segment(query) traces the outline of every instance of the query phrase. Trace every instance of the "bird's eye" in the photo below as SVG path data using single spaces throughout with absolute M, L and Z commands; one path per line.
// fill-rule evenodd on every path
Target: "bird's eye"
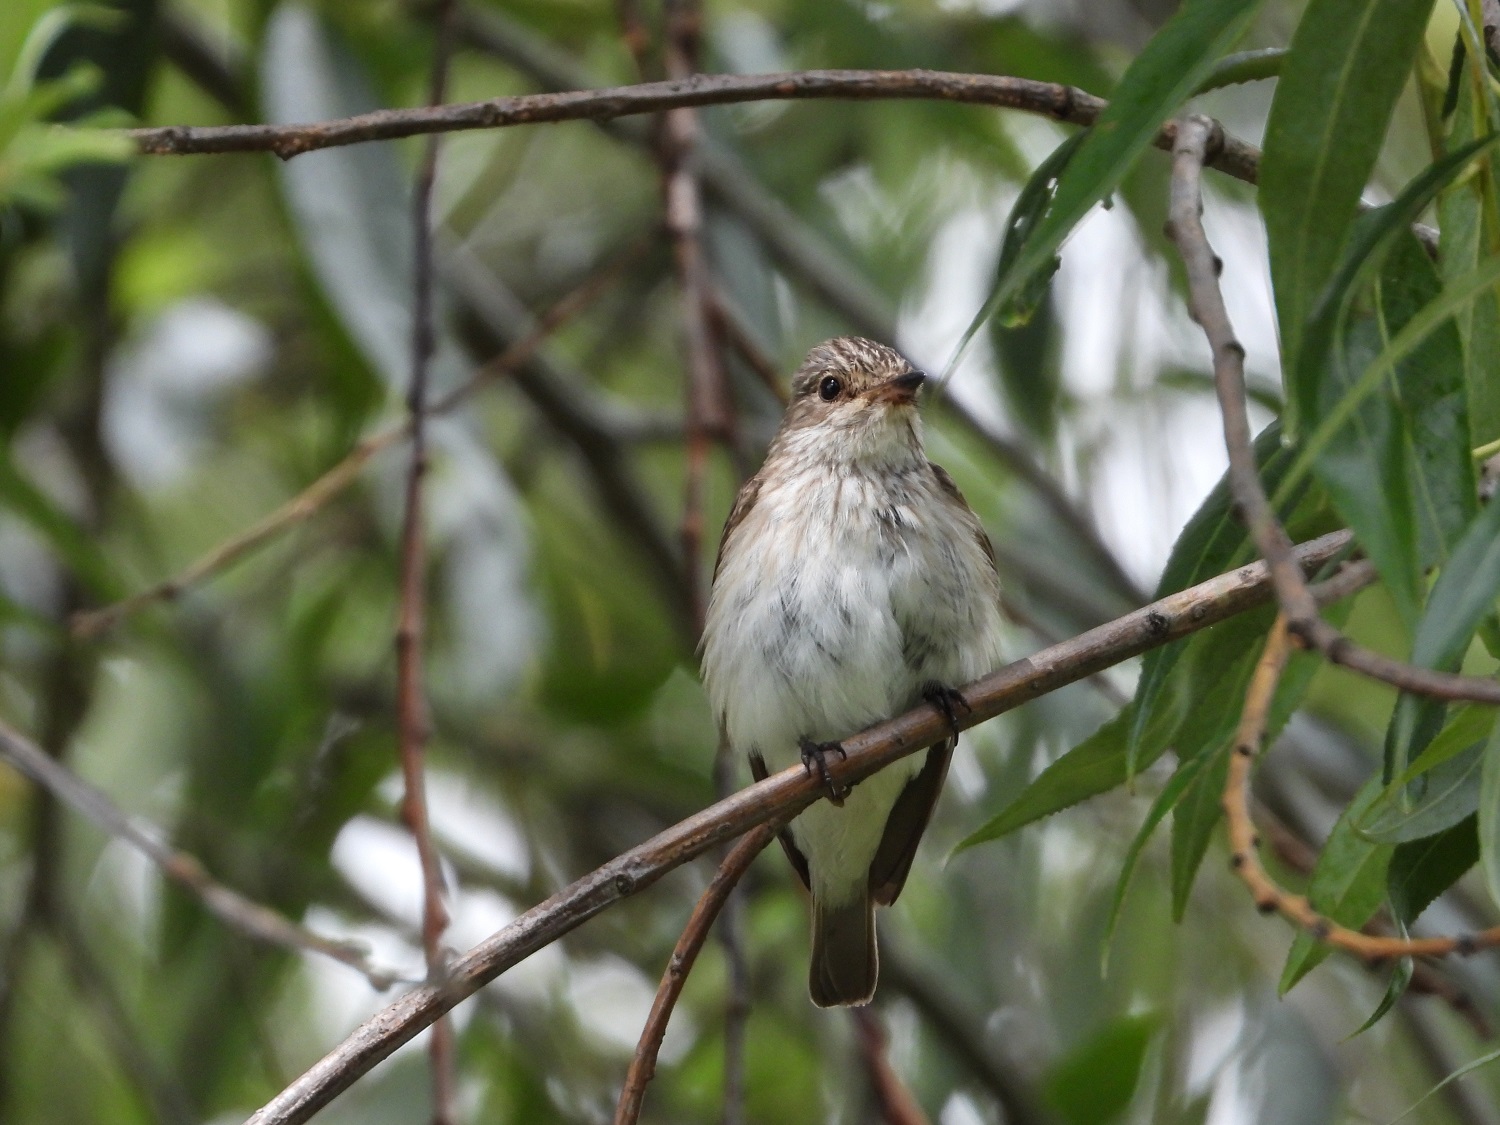
M 837 377 L 829 376 L 823 379 L 819 386 L 820 397 L 825 401 L 830 402 L 834 400 L 842 389 L 842 383 Z

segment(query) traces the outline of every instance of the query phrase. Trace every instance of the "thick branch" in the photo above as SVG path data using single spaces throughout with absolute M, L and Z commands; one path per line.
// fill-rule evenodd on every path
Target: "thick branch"
M 618 902 L 647 888 L 677 866 L 774 818 L 793 816 L 826 792 L 825 786 L 799 765 L 754 784 L 667 829 L 563 889 L 454 961 L 444 987 L 428 985 L 411 990 L 369 1020 L 250 1119 L 256 1125 L 289 1125 L 306 1120 L 374 1066 L 448 1010 L 511 967 Z M 1266 566 L 1255 562 L 1161 600 L 1006 667 L 966 687 L 959 726 L 970 727 L 1139 654 L 1266 603 L 1271 593 Z M 848 758 L 828 763 L 835 784 L 849 785 L 945 736 L 950 721 L 931 706 L 925 705 L 843 740 Z M 1300 546 L 1296 552 L 1302 565 L 1314 571 L 1338 555 L 1351 541 L 1347 532 L 1337 532 Z

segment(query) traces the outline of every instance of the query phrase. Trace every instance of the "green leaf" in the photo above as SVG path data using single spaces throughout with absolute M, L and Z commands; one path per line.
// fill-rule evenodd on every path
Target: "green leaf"
M 1281 486 L 1283 491 L 1296 487 L 1333 436 L 1346 424 L 1365 396 L 1374 391 L 1405 359 L 1416 351 L 1427 337 L 1500 283 L 1500 254 L 1484 261 L 1473 270 L 1446 284 L 1440 295 L 1425 306 L 1405 324 L 1379 355 L 1358 377 L 1334 407 L 1317 420 L 1316 428 L 1299 445 L 1296 461 L 1286 475 Z
M 1329 280 L 1308 315 L 1300 346 L 1299 367 L 1316 375 L 1329 360 L 1339 325 L 1345 320 L 1352 301 L 1375 278 L 1391 245 L 1399 238 L 1410 235 L 1410 227 L 1439 192 L 1462 175 L 1482 152 L 1491 147 L 1500 137 L 1487 137 L 1468 143 L 1433 164 L 1407 184 L 1392 202 L 1367 213 L 1354 224 L 1349 242 Z M 1315 376 L 1298 384 L 1305 396 L 1301 404 L 1308 411 L 1317 409 L 1319 395 Z
M 1315 398 L 1303 386 L 1317 374 L 1302 369 L 1300 345 L 1305 321 L 1335 267 L 1358 211 L 1359 199 L 1378 155 L 1395 102 L 1407 78 L 1432 6 L 1430 0 L 1311 0 L 1299 23 L 1282 67 L 1266 130 L 1258 199 L 1265 222 L 1282 346 L 1289 412 L 1283 421 L 1293 436 L 1307 423 L 1300 415 Z
M 1356 831 L 1374 841 L 1396 843 L 1416 840 L 1443 830 L 1473 811 L 1475 773 L 1481 748 L 1495 727 L 1496 712 L 1488 707 L 1469 705 L 1457 709 L 1438 733 L 1425 742 L 1423 750 L 1382 791 L 1356 824 Z
M 1477 508 L 1477 488 L 1466 399 L 1463 348 L 1457 326 L 1451 320 L 1442 322 L 1397 368 L 1394 386 L 1399 405 L 1418 534 L 1418 556 L 1423 567 L 1444 564 L 1472 521 Z M 1383 346 L 1441 293 L 1442 283 L 1434 265 L 1414 235 L 1404 228 L 1398 235 L 1382 266 L 1377 293 Z
M 1128 704 L 1119 714 L 1105 723 L 1091 736 L 1045 768 L 1012 803 L 960 842 L 954 850 L 954 855 L 978 844 L 1001 838 L 1018 829 L 1097 794 L 1114 788 L 1125 781 L 1126 735 L 1134 707 Z M 1165 750 L 1165 738 L 1152 740 L 1151 761 Z
M 1230 758 L 1228 744 L 1213 753 L 1199 757 L 1211 764 L 1202 770 L 1183 799 L 1173 811 L 1171 862 L 1172 915 L 1174 922 L 1180 922 L 1184 916 L 1191 889 L 1213 833 L 1222 815 L 1222 803 Z
M 1178 809 L 1184 795 L 1193 785 L 1206 763 L 1217 760 L 1221 755 L 1199 754 L 1180 763 L 1168 783 L 1157 796 L 1126 852 L 1121 871 L 1117 879 L 1103 941 L 1107 956 L 1134 871 L 1140 855 L 1156 828 L 1168 813 Z M 1224 786 L 1222 776 L 1219 782 L 1219 790 Z
M 1152 1013 L 1124 1017 L 1113 1022 L 1062 1059 L 1043 1082 L 1043 1091 L 1047 1100 L 1070 1125 L 1108 1125 L 1128 1107 L 1136 1089 L 1147 1050 L 1160 1025 L 1160 1018 Z
M 1485 747 L 1481 775 L 1477 822 L 1478 850 L 1487 886 L 1493 899 L 1500 903 L 1500 725 L 1497 725 Z
M 1443 831 L 1472 814 L 1478 806 L 1483 745 L 1473 745 L 1429 769 L 1404 790 L 1394 790 L 1394 799 L 1382 805 L 1378 813 L 1360 825 L 1360 832 L 1372 841 L 1393 844 L 1419 839 Z
M 1172 549 L 1154 596 L 1158 599 L 1225 572 L 1249 557 L 1249 539 L 1243 523 L 1232 515 L 1227 474 L 1220 479 L 1184 527 Z M 1191 644 L 1191 639 L 1156 648 L 1144 656 L 1135 696 L 1135 715 L 1130 735 L 1129 777 L 1139 768 L 1140 739 L 1147 725 L 1154 722 L 1171 674 Z M 1282 444 L 1280 423 L 1274 422 L 1255 438 L 1254 451 L 1263 486 L 1270 492 L 1279 491 L 1283 475 L 1293 460 L 1292 452 Z M 1280 501 L 1280 513 L 1284 519 L 1299 497 L 1293 494 L 1290 502 Z
M 1413 643 L 1412 661 L 1426 669 L 1456 669 L 1482 620 L 1494 610 L 1496 597 L 1500 594 L 1500 503 L 1491 502 L 1480 511 L 1455 547 L 1451 557 L 1434 586 Z
M 1387 1125 L 1396 1125 L 1409 1116 L 1427 1100 L 1451 1083 L 1482 1067 L 1500 1059 L 1500 1048 L 1483 1055 L 1460 1067 L 1438 1082 L 1398 1116 L 1390 1121 Z
M 1188 898 L 1221 816 L 1230 745 L 1263 644 L 1247 639 L 1228 643 L 1224 650 L 1202 662 L 1209 687 L 1196 687 L 1187 706 L 1189 717 L 1173 739 L 1179 754 L 1198 754 L 1216 759 L 1183 798 L 1172 816 L 1172 917 L 1180 922 L 1188 907 Z M 1297 709 L 1324 660 L 1315 652 L 1294 652 L 1282 674 L 1266 722 L 1266 744 L 1271 745 Z M 1343 601 L 1322 611 L 1332 624 L 1344 625 L 1353 603 Z M 1258 625 L 1264 635 L 1271 624 L 1271 613 L 1265 611 Z M 1241 652 L 1230 661 L 1228 645 L 1238 645 Z
M 1237 52 L 1221 59 L 1210 73 L 1197 87 L 1195 94 L 1201 94 L 1225 87 L 1279 76 L 1287 51 L 1282 48 L 1264 48 Z
M 1440 237 L 1438 263 L 1445 286 L 1474 269 L 1489 251 L 1498 232 L 1487 231 L 1486 213 L 1500 214 L 1496 188 L 1500 165 L 1492 154 L 1485 160 L 1481 173 L 1455 183 L 1439 197 L 1438 210 Z M 1471 427 L 1480 443 L 1500 436 L 1500 381 L 1493 376 L 1494 357 L 1500 354 L 1500 293 L 1492 291 L 1483 294 L 1454 318 L 1464 345 L 1466 383 Z M 1459 76 L 1470 96 L 1461 97 L 1453 120 L 1450 145 L 1456 148 L 1470 141 L 1476 134 L 1476 117 L 1472 85 L 1467 75 Z M 1474 65 L 1466 59 L 1465 69 Z
M 1066 237 L 1093 206 L 1116 189 L 1139 154 L 1151 144 L 1161 126 L 1208 76 L 1218 58 L 1238 39 L 1258 7 L 1260 0 L 1188 0 L 1146 45 L 1116 85 L 1109 104 L 1070 160 L 1058 184 L 1049 210 L 964 334 L 944 373 L 945 380 L 956 367 L 979 329 L 996 311 L 1009 305 L 1057 252 Z
M 1379 571 L 1405 624 L 1413 628 L 1421 610 L 1421 576 L 1417 547 L 1417 535 L 1400 407 L 1389 384 L 1365 397 L 1346 425 L 1332 436 L 1315 461 L 1314 471 Z M 1320 413 L 1332 408 L 1381 351 L 1381 339 L 1374 319 L 1363 319 L 1351 327 L 1343 347 L 1332 357 L 1318 386 L 1326 401 L 1320 402 Z
M 1410 957 L 1401 957 L 1397 962 L 1391 974 L 1386 990 L 1374 1011 L 1349 1038 L 1359 1035 L 1368 1030 L 1384 1018 L 1404 994 L 1414 974 L 1415 961 Z
M 1471 815 L 1437 834 L 1398 845 L 1393 852 L 1387 874 L 1387 889 L 1392 912 L 1397 922 L 1403 927 L 1411 925 L 1432 902 L 1475 865 L 1480 857 L 1480 841 L 1475 817 Z M 1483 820 L 1482 810 L 1478 820 Z
M 1313 907 L 1331 920 L 1352 928 L 1362 928 L 1380 907 L 1385 898 L 1387 868 L 1393 849 L 1389 844 L 1377 843 L 1360 834 L 1354 827 L 1383 790 L 1377 776 L 1364 785 L 1335 823 L 1310 879 L 1307 896 Z M 1299 933 L 1288 955 L 1278 989 L 1284 994 L 1328 955 L 1329 948 L 1306 933 Z
M 1005 286 L 1036 230 L 1048 212 L 1055 196 L 1059 177 L 1089 133 L 1083 130 L 1063 141 L 1037 168 L 1020 192 L 1008 218 L 996 270 L 996 287 Z M 1061 262 L 1054 254 L 1041 262 L 1028 276 L 1020 277 L 1010 287 L 1012 294 L 996 311 L 994 321 L 1007 329 L 1028 324 L 1038 304 L 1049 293 L 1050 281 Z

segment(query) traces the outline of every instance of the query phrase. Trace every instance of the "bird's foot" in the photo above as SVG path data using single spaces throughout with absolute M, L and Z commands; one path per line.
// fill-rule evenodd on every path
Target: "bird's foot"
M 815 772 L 821 779 L 828 791 L 827 798 L 834 806 L 842 806 L 850 790 L 847 786 L 841 787 L 834 782 L 828 770 L 826 756 L 831 753 L 837 753 L 841 759 L 846 759 L 847 755 L 842 746 L 837 742 L 819 743 L 804 737 L 799 740 L 802 761 L 810 776 Z
M 973 711 L 959 690 L 934 682 L 924 686 L 922 693 L 923 699 L 946 717 L 956 745 L 960 732 L 958 719 L 960 714 L 967 715 Z

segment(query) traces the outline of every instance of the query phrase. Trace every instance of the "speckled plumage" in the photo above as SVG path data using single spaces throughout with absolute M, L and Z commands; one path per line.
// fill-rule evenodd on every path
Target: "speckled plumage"
M 800 762 L 799 740 L 833 741 L 915 705 L 931 685 L 960 686 L 995 668 L 1000 658 L 999 583 L 984 530 L 945 472 L 926 460 L 915 404 L 910 365 L 889 347 L 843 337 L 815 347 L 793 380 L 791 404 L 760 472 L 743 487 L 726 526 L 707 614 L 703 650 L 703 676 L 721 731 L 733 749 L 778 770 Z M 895 764 L 857 785 L 842 806 L 818 801 L 790 827 L 794 863 L 801 857 L 814 902 L 813 996 L 820 1003 L 867 1002 L 876 978 L 870 902 L 895 900 L 945 770 L 951 741 Z M 829 378 L 841 384 L 835 401 L 825 401 L 821 391 Z

